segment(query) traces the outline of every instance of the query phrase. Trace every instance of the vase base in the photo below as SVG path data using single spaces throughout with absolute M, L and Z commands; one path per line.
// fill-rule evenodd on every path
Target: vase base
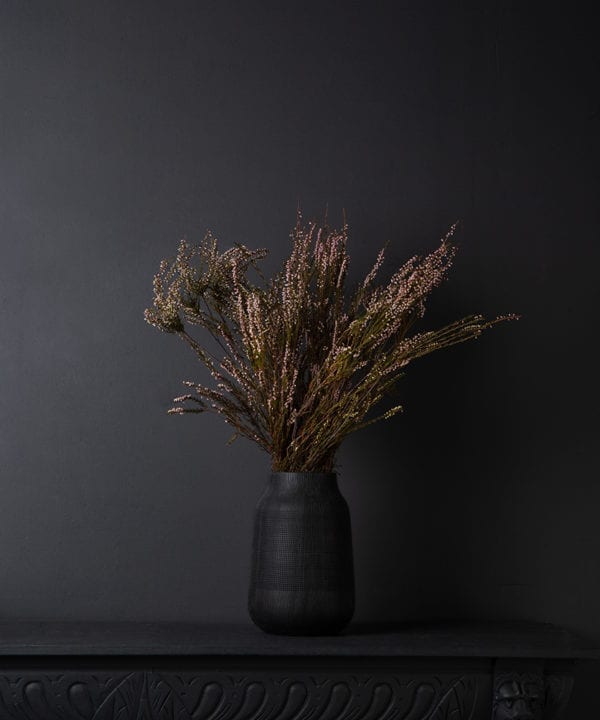
M 268 634 L 295 636 L 314 636 L 337 635 L 348 625 L 354 613 L 354 594 L 351 588 L 348 592 L 332 591 L 315 591 L 305 592 L 264 590 L 254 589 L 249 602 L 249 614 L 255 625 Z

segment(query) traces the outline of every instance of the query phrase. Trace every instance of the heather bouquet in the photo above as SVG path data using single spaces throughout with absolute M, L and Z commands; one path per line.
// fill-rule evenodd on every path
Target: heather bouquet
M 210 374 L 209 385 L 186 380 L 187 392 L 175 399 L 171 414 L 216 412 L 234 429 L 233 439 L 244 435 L 270 454 L 274 472 L 332 472 L 339 446 L 347 435 L 370 424 L 393 416 L 402 409 L 399 404 L 376 411 L 412 361 L 430 353 L 479 336 L 486 329 L 513 316 L 500 316 L 489 320 L 476 313 L 434 330 L 416 331 L 415 324 L 423 317 L 429 293 L 445 279 L 456 253 L 452 227 L 437 249 L 423 257 L 413 256 L 384 282 L 379 281 L 385 254 L 381 249 L 372 268 L 352 291 L 347 288 L 348 254 L 348 228 L 335 229 L 312 222 L 305 224 L 299 214 L 291 235 L 291 252 L 281 271 L 269 280 L 263 277 L 259 266 L 267 251 L 238 244 L 221 252 L 217 240 L 209 233 L 197 247 L 181 241 L 175 259 L 163 261 L 154 280 L 154 303 L 145 313 L 146 320 L 161 330 L 178 336 L 190 346 Z

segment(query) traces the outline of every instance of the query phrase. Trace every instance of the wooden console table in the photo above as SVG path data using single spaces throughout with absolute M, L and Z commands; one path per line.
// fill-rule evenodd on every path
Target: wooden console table
M 0 720 L 509 720 L 558 720 L 567 706 L 573 682 L 572 667 L 578 659 L 597 658 L 599 653 L 565 631 L 546 625 L 517 624 L 473 625 L 449 624 L 431 626 L 353 627 L 339 637 L 291 638 L 265 635 L 251 626 L 125 623 L 0 622 Z

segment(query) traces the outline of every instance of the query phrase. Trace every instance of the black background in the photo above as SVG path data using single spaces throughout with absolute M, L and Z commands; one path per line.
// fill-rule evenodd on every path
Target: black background
M 382 244 L 389 242 L 388 272 L 413 253 L 433 249 L 452 221 L 462 218 L 461 249 L 450 281 L 435 293 L 423 328 L 475 311 L 522 313 L 523 320 L 491 330 L 482 339 L 418 361 L 399 386 L 406 413 L 347 439 L 340 456 L 339 478 L 353 515 L 357 589 L 357 619 L 520 618 L 556 623 L 599 640 L 600 618 L 597 345 L 599 190 L 598 147 L 599 104 L 597 27 L 583 4 L 512 2 L 36 2 L 5 0 L 0 4 L 0 245 L 0 484 L 0 618 L 244 620 L 252 513 L 269 471 L 268 458 L 244 441 L 227 448 L 228 430 L 211 417 L 172 418 L 164 414 L 182 379 L 202 378 L 201 367 L 183 344 L 146 326 L 141 313 L 151 299 L 151 280 L 161 258 L 173 253 L 181 236 L 197 242 L 210 227 L 226 247 L 236 241 L 271 249 L 267 270 L 276 269 L 287 253 L 298 201 L 309 219 L 328 206 L 333 224 L 348 212 L 353 281 L 365 273 Z M 590 700 L 598 669 L 580 670 L 570 717 L 580 717 Z

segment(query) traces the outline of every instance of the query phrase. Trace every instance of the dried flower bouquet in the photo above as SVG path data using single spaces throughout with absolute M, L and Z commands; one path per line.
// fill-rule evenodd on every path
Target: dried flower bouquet
M 154 281 L 154 304 L 144 313 L 147 321 L 161 330 L 178 335 L 189 344 L 215 380 L 212 387 L 187 381 L 190 392 L 174 399 L 176 406 L 169 411 L 174 414 L 216 412 L 235 430 L 232 440 L 243 434 L 271 455 L 273 472 L 332 472 L 339 446 L 347 434 L 401 411 L 399 404 L 372 418 L 368 414 L 396 384 L 409 362 L 434 351 L 479 336 L 484 329 L 515 316 L 507 315 L 488 320 L 479 314 L 465 317 L 437 330 L 411 333 L 414 323 L 424 315 L 427 296 L 445 278 L 456 252 L 454 225 L 436 250 L 424 257 L 413 256 L 383 284 L 375 284 L 385 256 L 382 249 L 369 273 L 348 298 L 346 291 L 348 228 L 337 230 L 314 223 L 304 224 L 299 213 L 292 235 L 292 251 L 281 272 L 268 281 L 263 278 L 258 265 L 267 250 L 251 250 L 241 244 L 220 253 L 216 239 L 209 233 L 197 247 L 181 241 L 175 261 L 163 260 Z M 216 351 L 195 339 L 185 327 L 202 327 L 213 337 Z

